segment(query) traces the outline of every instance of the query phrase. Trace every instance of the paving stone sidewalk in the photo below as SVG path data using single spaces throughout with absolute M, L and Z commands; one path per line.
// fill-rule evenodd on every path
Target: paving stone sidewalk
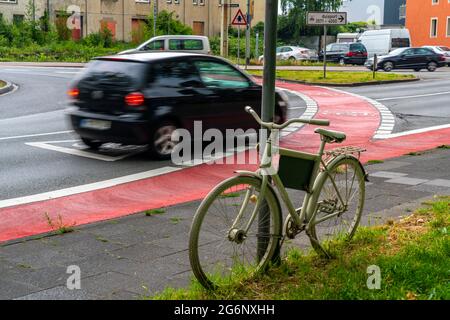
M 142 213 L 122 218 L 79 227 L 74 232 L 61 235 L 49 235 L 13 241 L 0 245 L 0 299 L 138 299 L 162 290 L 167 286 L 180 287 L 188 285 L 191 274 L 187 252 L 189 227 L 198 202 L 194 202 L 167 208 L 165 213 L 148 216 Z M 410 155 L 376 164 L 365 166 L 371 177 L 366 192 L 366 203 L 362 224 L 374 224 L 406 214 L 422 204 L 424 200 L 436 194 L 450 194 L 450 149 L 437 149 L 420 155 Z M 81 290 L 68 290 L 66 284 L 68 277 L 67 268 L 73 265 L 79 266 L 81 273 Z M 305 237 L 301 237 L 296 243 L 302 246 L 308 243 Z M 297 193 L 295 198 L 299 204 L 303 196 Z

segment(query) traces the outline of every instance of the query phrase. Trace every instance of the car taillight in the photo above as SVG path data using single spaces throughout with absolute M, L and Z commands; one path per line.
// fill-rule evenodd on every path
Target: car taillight
M 68 96 L 73 99 L 78 99 L 79 95 L 79 93 L 80 93 L 78 88 L 72 88 L 67 91 Z
M 439 55 L 439 61 L 445 61 L 446 60 L 444 55 Z
M 368 53 L 367 52 L 363 52 L 363 56 L 366 57 L 368 56 Z
M 134 92 L 129 94 L 125 97 L 125 101 L 128 106 L 141 106 L 144 102 L 144 96 L 142 93 L 138 92 Z
M 347 57 L 351 57 L 354 56 L 354 53 L 350 51 L 350 53 L 349 51 L 346 55 Z

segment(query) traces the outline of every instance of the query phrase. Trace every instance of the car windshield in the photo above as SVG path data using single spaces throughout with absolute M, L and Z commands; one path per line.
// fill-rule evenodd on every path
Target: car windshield
M 390 52 L 388 55 L 392 56 L 401 54 L 403 52 L 408 48 L 399 48 L 397 49 L 396 49 Z

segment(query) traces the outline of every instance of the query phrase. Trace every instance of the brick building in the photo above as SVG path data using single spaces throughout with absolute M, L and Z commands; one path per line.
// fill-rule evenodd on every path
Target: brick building
M 413 46 L 432 45 L 441 45 L 450 46 L 450 0 L 407 0 L 406 7 L 406 27 L 410 30 L 412 43 Z
M 72 34 L 73 38 L 79 38 L 98 31 L 105 26 L 110 29 L 117 40 L 130 41 L 136 31 L 140 28 L 141 24 L 148 16 L 153 14 L 155 1 L 149 0 L 31 0 L 35 5 L 35 18 L 37 19 L 43 15 L 45 11 L 49 10 L 51 20 L 56 23 L 67 23 L 67 16 L 80 16 L 79 20 L 69 18 L 69 24 L 73 21 Z M 157 0 L 157 11 L 166 10 L 173 13 L 173 17 L 192 28 L 195 34 L 210 36 L 220 35 L 221 24 L 222 0 Z M 26 17 L 29 0 L 0 0 L 0 14 L 5 20 L 18 22 Z M 264 0 L 251 0 L 253 4 L 253 24 L 264 20 Z M 231 0 L 230 3 L 238 4 L 243 12 L 247 12 L 247 0 Z M 230 22 L 238 8 L 229 8 L 229 18 Z

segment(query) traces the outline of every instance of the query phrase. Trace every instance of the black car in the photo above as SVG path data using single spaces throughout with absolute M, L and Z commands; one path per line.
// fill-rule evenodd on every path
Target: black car
M 94 149 L 98 149 L 103 143 L 110 142 L 135 145 L 149 145 L 149 151 L 152 156 L 161 159 L 168 159 L 174 146 L 170 137 L 175 128 L 183 128 L 193 133 L 194 121 L 202 121 L 202 130 L 216 128 L 223 132 L 227 129 L 257 129 L 258 125 L 244 109 L 248 105 L 261 112 L 262 87 L 241 71 L 223 59 L 206 55 L 187 53 L 140 53 L 135 54 L 95 58 L 75 79 L 69 88 L 69 94 L 72 98 L 71 104 L 76 107 L 68 112 L 73 127 L 85 144 Z M 276 92 L 275 121 L 279 123 L 284 122 L 286 117 L 287 99 L 283 93 Z
M 419 72 L 422 69 L 426 69 L 431 72 L 435 71 L 439 67 L 445 66 L 446 60 L 444 55 L 436 53 L 430 49 L 426 48 L 400 48 L 392 51 L 387 55 L 377 57 L 377 69 L 381 69 L 388 72 L 394 69 L 412 69 Z M 370 58 L 366 63 L 366 67 L 373 70 L 374 58 Z
M 368 53 L 366 47 L 361 43 L 333 43 L 326 46 L 326 57 L 327 61 L 332 62 L 336 62 L 342 65 L 347 64 L 351 64 L 364 65 L 368 57 Z M 318 57 L 320 61 L 323 61 L 324 56 L 324 52 L 322 49 Z

